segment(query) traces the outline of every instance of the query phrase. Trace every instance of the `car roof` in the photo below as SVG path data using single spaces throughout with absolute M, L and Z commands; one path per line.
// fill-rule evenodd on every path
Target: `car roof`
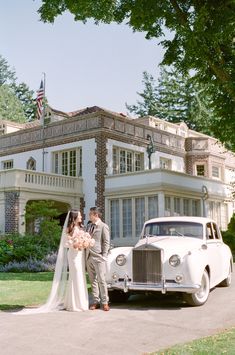
M 192 222 L 204 224 L 211 222 L 215 223 L 215 221 L 209 218 L 205 217 L 186 216 L 185 216 L 174 216 L 170 217 L 160 217 L 151 219 L 146 221 L 145 224 L 147 223 L 158 222 L 177 222 L 175 221 L 184 222 Z

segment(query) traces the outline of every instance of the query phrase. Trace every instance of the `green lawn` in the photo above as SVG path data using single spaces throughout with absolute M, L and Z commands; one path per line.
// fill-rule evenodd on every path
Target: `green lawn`
M 192 355 L 190 354 L 197 355 L 221 355 L 219 354 L 234 355 L 235 353 L 235 328 L 232 328 L 216 335 L 204 338 L 190 342 L 185 344 L 179 345 L 160 351 L 150 354 L 153 355 Z
M 7 310 L 24 307 L 25 306 L 35 306 L 41 304 L 45 302 L 49 294 L 53 277 L 53 272 L 42 272 L 40 273 L 0 273 L 0 310 Z

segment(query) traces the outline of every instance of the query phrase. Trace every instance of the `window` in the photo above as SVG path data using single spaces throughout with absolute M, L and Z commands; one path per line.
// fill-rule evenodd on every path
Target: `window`
M 200 201 L 198 200 L 192 200 L 192 216 L 200 216 Z
M 185 216 L 189 216 L 190 214 L 190 203 L 189 205 L 190 200 L 188 199 L 183 199 L 183 213 Z
M 26 168 L 29 170 L 36 170 L 36 160 L 34 158 L 30 157 L 28 161 L 27 160 Z
M 143 168 L 143 155 L 140 153 L 136 153 L 134 154 L 135 164 L 135 171 L 141 171 Z
M 133 243 L 136 243 L 136 238 L 139 237 L 143 227 L 144 221 L 148 218 L 153 218 L 158 216 L 158 195 L 148 196 L 131 197 L 115 199 L 110 199 L 110 221 L 111 239 L 116 239 L 117 243 L 127 238 L 133 240 Z M 148 211 L 148 217 L 147 216 L 147 209 Z
M 213 232 L 212 227 L 210 223 L 208 223 L 206 227 L 206 238 L 209 239 L 214 239 L 213 234 Z
M 69 154 L 69 166 L 70 176 L 76 176 L 76 169 L 77 171 L 76 167 L 77 163 L 76 165 L 76 151 L 74 150 L 72 151 L 70 151 Z
M 120 237 L 120 232 L 119 209 L 119 200 L 117 199 L 115 200 L 111 200 L 111 235 L 111 239 L 118 238 Z
M 172 162 L 171 159 L 167 159 L 167 158 L 160 157 L 160 168 L 162 169 L 166 169 L 171 170 L 172 166 Z
M 8 161 L 3 161 L 2 164 L 2 168 L 5 170 L 14 168 L 13 167 L 13 160 L 6 160 Z
M 60 174 L 68 176 L 74 176 L 74 177 L 83 175 L 82 174 L 82 150 L 80 149 L 72 149 L 74 150 L 63 151 L 54 153 L 53 162 L 53 172 L 57 174 Z
M 59 153 L 55 153 L 54 156 L 54 173 L 59 174 Z
M 122 214 L 123 212 L 123 237 L 132 237 L 132 200 L 130 199 L 125 199 L 124 198 L 122 206 L 123 208 Z
M 69 175 L 68 172 L 68 156 L 69 152 L 62 152 L 62 175 Z
M 212 219 L 217 221 L 218 225 L 221 225 L 222 212 L 222 207 L 220 202 L 213 201 L 209 201 L 209 206 L 208 217 L 212 218 Z
M 125 173 L 126 171 L 126 154 L 125 150 L 121 150 L 120 153 L 120 161 L 119 159 L 120 165 L 120 173 Z
M 217 227 L 215 223 L 212 223 L 212 226 L 214 234 L 215 239 L 220 239 L 219 234 L 219 230 L 218 232 Z
M 136 198 L 135 201 L 135 228 L 136 236 L 139 237 L 142 230 L 143 225 L 145 220 L 145 207 L 144 198 L 140 197 L 142 198 Z
M 180 214 L 180 198 L 176 197 L 174 197 L 174 215 L 175 215 L 179 216 Z
M 126 161 L 127 168 L 127 172 L 131 172 L 132 171 L 132 167 L 133 161 L 132 163 L 133 154 L 131 152 L 127 152 L 126 154 L 127 158 L 127 163 Z
M 158 196 L 152 196 L 148 197 L 148 217 L 149 219 L 158 217 Z
M 120 148 L 114 147 L 113 150 L 113 174 L 119 174 L 130 172 L 140 171 L 143 170 L 144 162 L 144 154 L 142 153 L 137 152 Z
M 118 150 L 115 148 L 113 148 L 113 174 L 118 174 Z
M 170 196 L 165 196 L 165 216 L 170 216 L 171 214 L 171 200 Z
M 201 164 L 197 164 L 196 167 L 196 175 L 199 176 L 205 176 L 205 165 Z
M 220 179 L 220 174 L 221 176 L 220 171 L 220 167 L 216 166 L 212 166 L 212 177 L 216 179 Z

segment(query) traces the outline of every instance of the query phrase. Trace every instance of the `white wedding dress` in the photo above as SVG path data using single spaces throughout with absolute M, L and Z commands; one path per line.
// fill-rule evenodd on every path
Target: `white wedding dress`
M 86 282 L 85 269 L 85 250 L 76 250 L 71 247 L 68 251 L 69 275 L 68 285 L 67 283 L 65 298 L 64 303 L 64 308 L 69 311 L 83 311 L 88 310 L 88 294 Z

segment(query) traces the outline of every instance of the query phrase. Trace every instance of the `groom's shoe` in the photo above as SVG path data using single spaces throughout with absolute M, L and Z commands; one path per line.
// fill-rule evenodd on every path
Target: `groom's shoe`
M 91 310 L 95 310 L 100 308 L 100 304 L 96 303 L 95 303 L 91 305 L 89 309 Z
M 110 309 L 109 305 L 107 304 L 103 304 L 103 310 L 105 311 L 109 311 Z

